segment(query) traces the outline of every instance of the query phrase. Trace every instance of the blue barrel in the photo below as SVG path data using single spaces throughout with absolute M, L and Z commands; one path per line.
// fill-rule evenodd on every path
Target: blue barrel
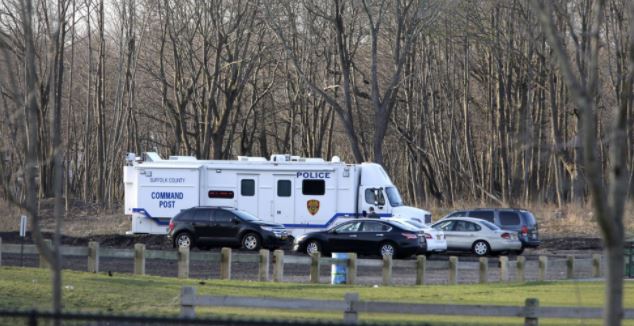
M 332 259 L 345 259 L 346 261 L 334 262 L 331 266 L 331 284 L 346 284 L 347 278 L 347 261 L 349 257 L 347 253 L 332 253 Z

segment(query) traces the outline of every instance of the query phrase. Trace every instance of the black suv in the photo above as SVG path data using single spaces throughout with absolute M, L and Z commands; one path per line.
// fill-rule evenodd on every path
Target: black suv
M 168 232 L 168 238 L 172 243 L 174 247 L 184 246 L 189 247 L 195 246 L 202 250 L 206 250 L 214 246 L 239 246 L 247 250 L 257 250 L 263 247 L 269 249 L 275 249 L 289 244 L 290 239 L 288 231 L 281 225 L 266 222 L 246 212 L 234 208 L 216 207 L 194 207 L 183 210 L 170 220 Z
M 540 244 L 537 222 L 533 214 L 529 211 L 523 209 L 501 208 L 479 208 L 477 209 L 462 210 L 452 212 L 444 217 L 471 217 L 485 220 L 495 224 L 503 229 L 517 231 L 519 240 L 523 243 L 523 248 L 537 248 Z

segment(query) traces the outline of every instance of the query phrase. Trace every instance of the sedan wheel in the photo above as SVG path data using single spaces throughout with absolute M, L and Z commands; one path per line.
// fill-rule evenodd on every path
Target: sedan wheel
M 489 244 L 484 241 L 483 241 L 479 240 L 481 241 L 476 241 L 473 245 L 473 252 L 478 256 L 486 256 L 490 251 Z
M 320 244 L 318 241 L 314 240 L 311 240 L 307 243 L 306 248 L 306 252 L 309 256 L 316 252 L 321 252 L 321 249 Z
M 186 232 L 185 232 L 178 234 L 175 241 L 175 244 L 177 248 L 182 247 L 190 248 L 191 247 L 193 243 L 192 238 L 190 234 Z
M 258 236 L 256 234 L 252 233 L 248 233 L 243 237 L 242 244 L 243 248 L 250 251 L 258 250 L 260 247 L 260 240 Z
M 380 250 L 380 255 L 383 256 L 392 256 L 394 257 L 396 253 L 396 250 L 394 246 L 390 243 L 385 243 L 381 245 Z

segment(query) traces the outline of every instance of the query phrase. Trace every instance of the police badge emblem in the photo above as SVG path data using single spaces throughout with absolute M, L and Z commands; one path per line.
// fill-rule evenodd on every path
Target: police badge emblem
M 307 207 L 308 211 L 311 215 L 315 215 L 318 211 L 320 207 L 320 203 L 318 200 L 314 200 L 308 200 L 307 203 Z

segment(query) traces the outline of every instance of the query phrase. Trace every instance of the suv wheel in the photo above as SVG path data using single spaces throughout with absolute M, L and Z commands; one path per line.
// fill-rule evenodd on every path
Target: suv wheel
M 244 249 L 251 251 L 259 250 L 261 246 L 261 243 L 260 238 L 257 234 L 253 233 L 248 233 L 243 236 L 243 237 L 241 242 Z
M 193 239 L 190 233 L 188 232 L 182 232 L 178 234 L 177 235 L 174 240 L 174 246 L 177 248 L 182 247 L 191 248 L 193 245 Z

